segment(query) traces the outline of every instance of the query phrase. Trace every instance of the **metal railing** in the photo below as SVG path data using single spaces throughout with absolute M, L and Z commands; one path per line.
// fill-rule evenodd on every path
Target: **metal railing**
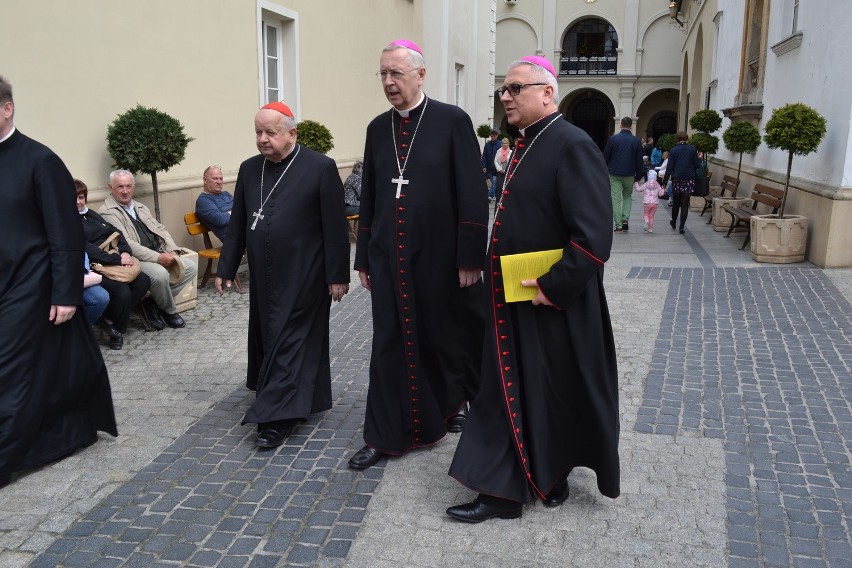
M 617 56 L 602 56 L 600 57 L 565 57 L 560 59 L 560 75 L 615 75 L 617 71 Z

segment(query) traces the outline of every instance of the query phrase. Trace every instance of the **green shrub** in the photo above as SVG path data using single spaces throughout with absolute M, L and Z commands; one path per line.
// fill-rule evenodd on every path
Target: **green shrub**
M 676 139 L 675 135 L 671 133 L 668 133 L 661 136 L 658 141 L 658 145 L 662 151 L 668 151 L 672 149 L 676 143 Z
M 320 123 L 310 120 L 305 120 L 297 124 L 297 141 L 304 146 L 315 151 L 326 155 L 330 150 L 334 148 L 333 137 L 329 129 Z
M 737 174 L 737 187 L 739 187 L 743 154 L 744 153 L 754 154 L 761 142 L 761 137 L 757 128 L 748 122 L 738 122 L 730 125 L 723 133 L 723 141 L 725 146 L 729 151 L 739 153 L 739 162 Z M 736 189 L 733 196 L 736 197 Z

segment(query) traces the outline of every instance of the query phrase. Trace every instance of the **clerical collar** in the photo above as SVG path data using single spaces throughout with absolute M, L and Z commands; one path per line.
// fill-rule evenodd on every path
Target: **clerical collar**
M 394 109 L 401 117 L 406 118 L 410 115 L 410 113 L 422 104 L 425 98 L 425 94 L 420 90 L 420 97 L 417 103 L 413 106 L 406 110 L 402 110 Z
M 282 159 L 278 161 L 274 161 L 268 158 L 265 158 L 265 161 L 267 161 L 274 166 L 279 166 L 285 163 L 289 159 L 294 156 L 294 153 L 297 149 L 299 143 L 295 143 L 288 153 Z
M 544 127 L 550 123 L 550 119 L 560 111 L 554 111 L 554 112 L 544 116 L 538 120 L 524 128 L 518 130 L 523 138 L 529 138 L 534 136 L 540 132 Z
M 0 143 L 4 142 L 10 138 L 16 131 L 16 128 L 13 126 L 9 133 L 1 140 L 0 139 Z

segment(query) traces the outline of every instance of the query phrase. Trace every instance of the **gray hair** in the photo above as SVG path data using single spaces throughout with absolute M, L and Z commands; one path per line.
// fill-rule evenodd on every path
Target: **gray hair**
M 407 51 L 409 62 L 413 69 L 421 68 L 425 68 L 425 60 L 421 54 L 414 50 L 404 46 L 394 44 L 390 44 L 381 50 L 383 53 L 393 51 L 399 49 L 403 49 Z
M 282 113 L 281 115 L 281 119 L 279 123 L 281 125 L 288 131 L 292 129 L 297 128 L 297 123 L 294 117 L 291 117 Z
M 208 173 L 212 170 L 219 170 L 220 172 L 224 172 L 220 166 L 216 165 L 210 165 L 205 169 L 203 173 L 203 177 L 206 178 Z
M 9 82 L 4 76 L 0 76 L 0 105 L 4 105 L 8 102 L 14 103 L 13 99 L 12 86 Z
M 559 99 L 557 79 L 545 68 L 528 61 L 521 60 L 517 60 L 509 65 L 507 73 L 513 69 L 521 65 L 526 65 L 530 67 L 536 82 L 546 83 L 548 85 L 552 87 L 554 101 Z
M 130 176 L 135 185 L 135 180 L 133 174 L 129 171 L 125 169 L 117 169 L 110 172 L 109 177 L 109 184 L 112 185 L 116 177 L 120 176 L 124 176 L 126 175 Z

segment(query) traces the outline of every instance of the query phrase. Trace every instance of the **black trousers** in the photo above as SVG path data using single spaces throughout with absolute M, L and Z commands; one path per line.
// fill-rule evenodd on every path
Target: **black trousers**
M 123 334 L 127 331 L 131 309 L 144 297 L 150 286 L 150 279 L 145 273 L 141 272 L 131 283 L 116 282 L 104 276 L 100 285 L 109 292 L 110 300 L 104 315 L 113 322 L 114 327 Z
M 680 213 L 679 229 L 683 229 L 689 212 L 689 207 L 691 194 L 688 192 L 677 192 L 673 194 L 672 217 L 672 222 L 677 222 L 678 217 L 678 213 Z

